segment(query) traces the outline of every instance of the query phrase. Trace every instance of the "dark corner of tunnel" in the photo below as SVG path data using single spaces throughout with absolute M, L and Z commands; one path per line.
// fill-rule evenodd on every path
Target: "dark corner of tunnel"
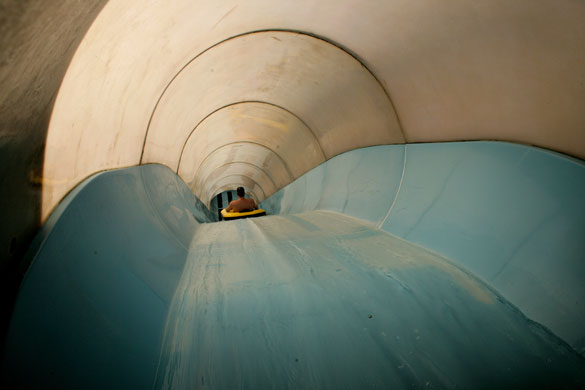
M 2 218 L 0 224 L 0 295 L 2 311 L 0 321 L 0 351 L 4 351 L 4 344 L 14 303 L 21 280 L 33 257 L 25 255 L 41 224 L 43 165 L 46 138 L 53 106 L 62 81 L 76 49 L 107 0 L 61 1 L 40 2 L 33 0 L 0 0 L 0 92 L 0 214 Z

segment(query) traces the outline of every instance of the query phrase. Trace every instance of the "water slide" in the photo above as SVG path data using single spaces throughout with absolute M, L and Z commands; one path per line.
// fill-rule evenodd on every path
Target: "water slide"
M 203 389 L 328 388 L 585 388 L 585 319 L 585 1 L 572 0 L 409 1 L 317 0 L 111 0 L 51 1 L 0 1 L 0 288 L 4 344 L 0 388 L 198 388 Z M 210 208 L 217 195 L 241 186 L 269 213 L 259 219 L 219 222 Z
M 156 163 L 96 174 L 75 188 L 50 216 L 29 254 L 35 257 L 21 288 L 12 322 L 2 374 L 10 385 L 50 388 L 262 389 L 267 388 L 569 388 L 585 386 L 584 278 L 585 228 L 585 164 L 581 161 L 537 148 L 497 142 L 454 143 L 380 146 L 353 150 L 326 161 L 262 202 L 270 216 L 247 220 L 214 222 L 215 217 L 172 170 Z

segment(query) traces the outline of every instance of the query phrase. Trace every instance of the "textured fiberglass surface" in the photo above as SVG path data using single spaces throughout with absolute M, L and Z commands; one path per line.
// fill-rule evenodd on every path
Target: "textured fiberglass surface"
M 542 387 L 583 383 L 584 360 L 569 347 L 541 326 L 531 321 L 484 284 L 441 257 L 350 217 L 335 213 L 315 211 L 296 215 L 277 216 L 207 225 L 194 237 L 182 276 L 170 307 L 155 388 L 456 388 Z
M 478 208 L 475 216 L 468 212 L 474 201 L 451 201 L 447 195 L 473 193 L 461 183 L 470 183 L 469 169 L 451 169 L 437 163 L 464 160 L 454 165 L 464 167 L 479 159 L 475 171 L 497 184 L 500 177 L 489 170 L 490 159 L 509 163 L 495 166 L 508 184 L 541 182 L 540 193 L 522 208 L 507 204 L 504 209 L 533 213 L 552 199 L 556 213 L 553 229 L 582 229 L 580 196 L 582 164 L 545 160 L 550 157 L 516 148 L 524 157 L 503 145 L 502 154 L 512 156 L 507 160 L 497 153 L 500 146 L 481 144 L 447 145 L 418 155 L 412 146 L 366 148 L 348 153 L 328 161 L 263 203 L 286 214 L 229 222 L 207 223 L 215 218 L 172 171 L 156 164 L 102 173 L 87 180 L 64 200 L 39 236 L 35 259 L 23 283 L 13 317 L 2 368 L 2 380 L 11 386 L 55 388 L 469 388 L 584 386 L 585 360 L 548 324 L 550 332 L 525 311 L 526 303 L 547 303 L 567 297 L 574 299 L 543 313 L 558 317 L 577 330 L 582 309 L 566 306 L 580 300 L 579 246 L 557 251 L 564 268 L 550 273 L 550 283 L 515 292 L 486 284 L 482 268 L 474 268 L 471 246 L 457 246 L 465 238 L 490 248 L 509 243 L 508 236 L 495 236 L 504 241 L 480 242 L 511 220 L 500 210 L 500 225 L 489 219 L 492 230 L 477 230 L 489 209 Z M 525 284 L 523 275 L 546 280 L 546 268 L 532 268 L 526 256 L 500 275 L 515 278 L 517 287 Z M 442 247 L 432 248 L 437 224 L 441 221 L 443 239 L 454 244 L 450 261 L 440 255 Z M 493 194 L 480 200 L 522 202 L 523 196 L 509 196 L 495 184 Z M 520 228 L 535 231 L 543 217 L 524 218 L 514 213 Z M 441 192 L 433 191 L 434 181 L 416 183 L 416 175 L 437 177 L 446 172 Z M 481 253 L 482 260 L 496 263 L 501 260 L 497 252 Z M 422 217 L 408 217 L 424 204 L 431 205 Z M 409 221 L 416 222 L 408 234 L 401 233 Z M 545 253 L 535 257 L 540 264 L 551 257 Z
M 351 151 L 330 160 L 309 172 L 262 203 L 262 207 L 272 214 L 287 214 L 319 209 L 339 212 L 374 223 L 381 229 L 445 256 L 484 280 L 517 306 L 530 318 L 547 326 L 584 355 L 585 347 L 585 218 L 585 162 L 536 148 L 499 142 L 466 142 L 456 143 L 379 146 Z

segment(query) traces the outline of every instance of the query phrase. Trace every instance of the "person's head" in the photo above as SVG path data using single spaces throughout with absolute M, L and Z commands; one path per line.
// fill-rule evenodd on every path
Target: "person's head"
M 237 189 L 237 193 L 238 197 L 242 197 L 241 198 L 245 197 L 245 191 L 243 187 L 238 187 Z

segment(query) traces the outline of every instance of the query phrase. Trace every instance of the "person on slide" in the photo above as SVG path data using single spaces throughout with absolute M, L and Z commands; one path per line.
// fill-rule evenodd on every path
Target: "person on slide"
M 239 212 L 252 211 L 257 209 L 258 207 L 253 199 L 245 198 L 245 191 L 243 187 L 238 187 L 236 192 L 239 199 L 231 201 L 225 209 L 226 212 Z

